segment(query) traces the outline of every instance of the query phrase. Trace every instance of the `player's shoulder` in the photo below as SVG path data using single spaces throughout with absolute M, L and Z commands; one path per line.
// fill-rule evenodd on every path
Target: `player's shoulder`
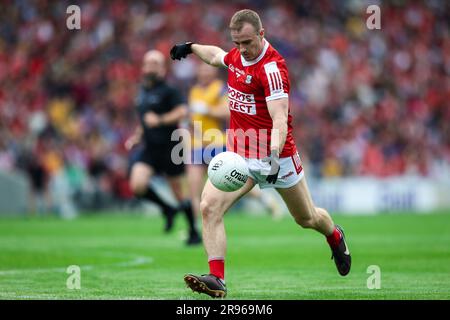
M 259 64 L 258 71 L 257 73 L 259 77 L 263 79 L 263 82 L 268 80 L 270 74 L 274 74 L 287 75 L 288 71 L 285 60 L 277 51 L 273 50 L 268 50 L 266 55 Z
M 284 67 L 286 66 L 286 62 L 283 56 L 271 45 L 270 44 L 265 55 L 262 60 L 261 67 L 263 67 L 268 64 L 274 64 L 274 63 L 280 67 Z

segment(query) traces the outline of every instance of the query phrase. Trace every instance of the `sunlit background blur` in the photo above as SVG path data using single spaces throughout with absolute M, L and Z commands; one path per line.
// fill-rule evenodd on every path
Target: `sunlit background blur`
M 405 210 L 426 212 L 449 207 L 450 173 L 450 8 L 447 0 L 417 1 L 196 1 L 180 0 L 160 1 L 90 0 L 86 1 L 2 0 L 0 4 L 0 214 L 52 214 L 67 217 L 99 210 L 138 210 L 127 182 L 129 157 L 123 145 L 137 124 L 134 98 L 140 79 L 140 67 L 143 54 L 153 47 L 167 55 L 173 44 L 186 41 L 217 45 L 228 51 L 233 47 L 227 27 L 231 16 L 237 9 L 252 8 L 260 14 L 268 41 L 286 58 L 291 80 L 290 107 L 293 117 L 294 135 L 310 181 L 315 201 L 333 211 L 348 213 L 368 213 Z M 168 61 L 168 80 L 179 87 L 185 96 L 194 82 L 198 58 L 192 57 L 180 62 Z M 369 30 L 366 26 L 368 4 L 378 4 L 381 9 L 381 30 Z M 81 9 L 81 30 L 67 30 L 67 6 L 77 4 Z

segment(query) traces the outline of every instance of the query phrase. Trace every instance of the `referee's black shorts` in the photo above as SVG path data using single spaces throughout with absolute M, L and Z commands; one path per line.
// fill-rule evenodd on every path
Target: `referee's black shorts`
M 176 164 L 172 161 L 171 156 L 173 144 L 159 145 L 151 145 L 147 144 L 138 150 L 136 154 L 133 157 L 133 163 L 140 162 L 146 163 L 154 169 L 156 174 L 163 174 L 172 177 L 178 176 L 184 173 L 185 171 L 184 163 Z

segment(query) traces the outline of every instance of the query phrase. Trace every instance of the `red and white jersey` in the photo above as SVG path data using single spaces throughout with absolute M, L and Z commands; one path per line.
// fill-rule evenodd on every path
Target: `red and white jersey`
M 247 61 L 243 58 L 236 47 L 225 55 L 222 62 L 228 69 L 228 92 L 230 115 L 230 127 L 227 133 L 227 150 L 235 152 L 246 158 L 263 158 L 270 154 L 270 142 L 273 123 L 267 107 L 267 101 L 275 100 L 281 98 L 288 98 L 290 85 L 286 63 L 282 57 L 265 39 L 265 44 L 261 53 L 255 60 Z M 292 133 L 292 117 L 289 111 L 288 120 L 288 130 L 285 145 L 279 157 L 288 157 L 293 155 L 297 152 Z

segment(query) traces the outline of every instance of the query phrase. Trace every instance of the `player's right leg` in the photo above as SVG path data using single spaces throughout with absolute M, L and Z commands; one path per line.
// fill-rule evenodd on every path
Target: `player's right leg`
M 130 180 L 130 187 L 135 196 L 139 198 L 148 200 L 158 205 L 165 217 L 166 221 L 165 230 L 166 232 L 171 230 L 173 226 L 173 220 L 176 213 L 176 209 L 174 208 L 164 200 L 151 188 L 150 184 L 150 180 L 154 173 L 154 169 L 147 163 L 138 161 L 139 162 L 134 163 L 131 169 Z
M 224 280 L 224 262 L 226 250 L 226 237 L 223 219 L 225 213 L 234 203 L 253 188 L 255 184 L 252 178 L 248 178 L 246 184 L 239 190 L 232 192 L 226 192 L 216 189 L 208 179 L 203 190 L 200 205 L 200 210 L 202 215 L 203 233 L 203 241 L 208 258 L 210 270 L 209 274 L 200 276 L 191 274 L 185 275 L 184 279 L 187 285 L 194 291 L 207 294 L 213 297 L 225 297 L 227 293 Z

